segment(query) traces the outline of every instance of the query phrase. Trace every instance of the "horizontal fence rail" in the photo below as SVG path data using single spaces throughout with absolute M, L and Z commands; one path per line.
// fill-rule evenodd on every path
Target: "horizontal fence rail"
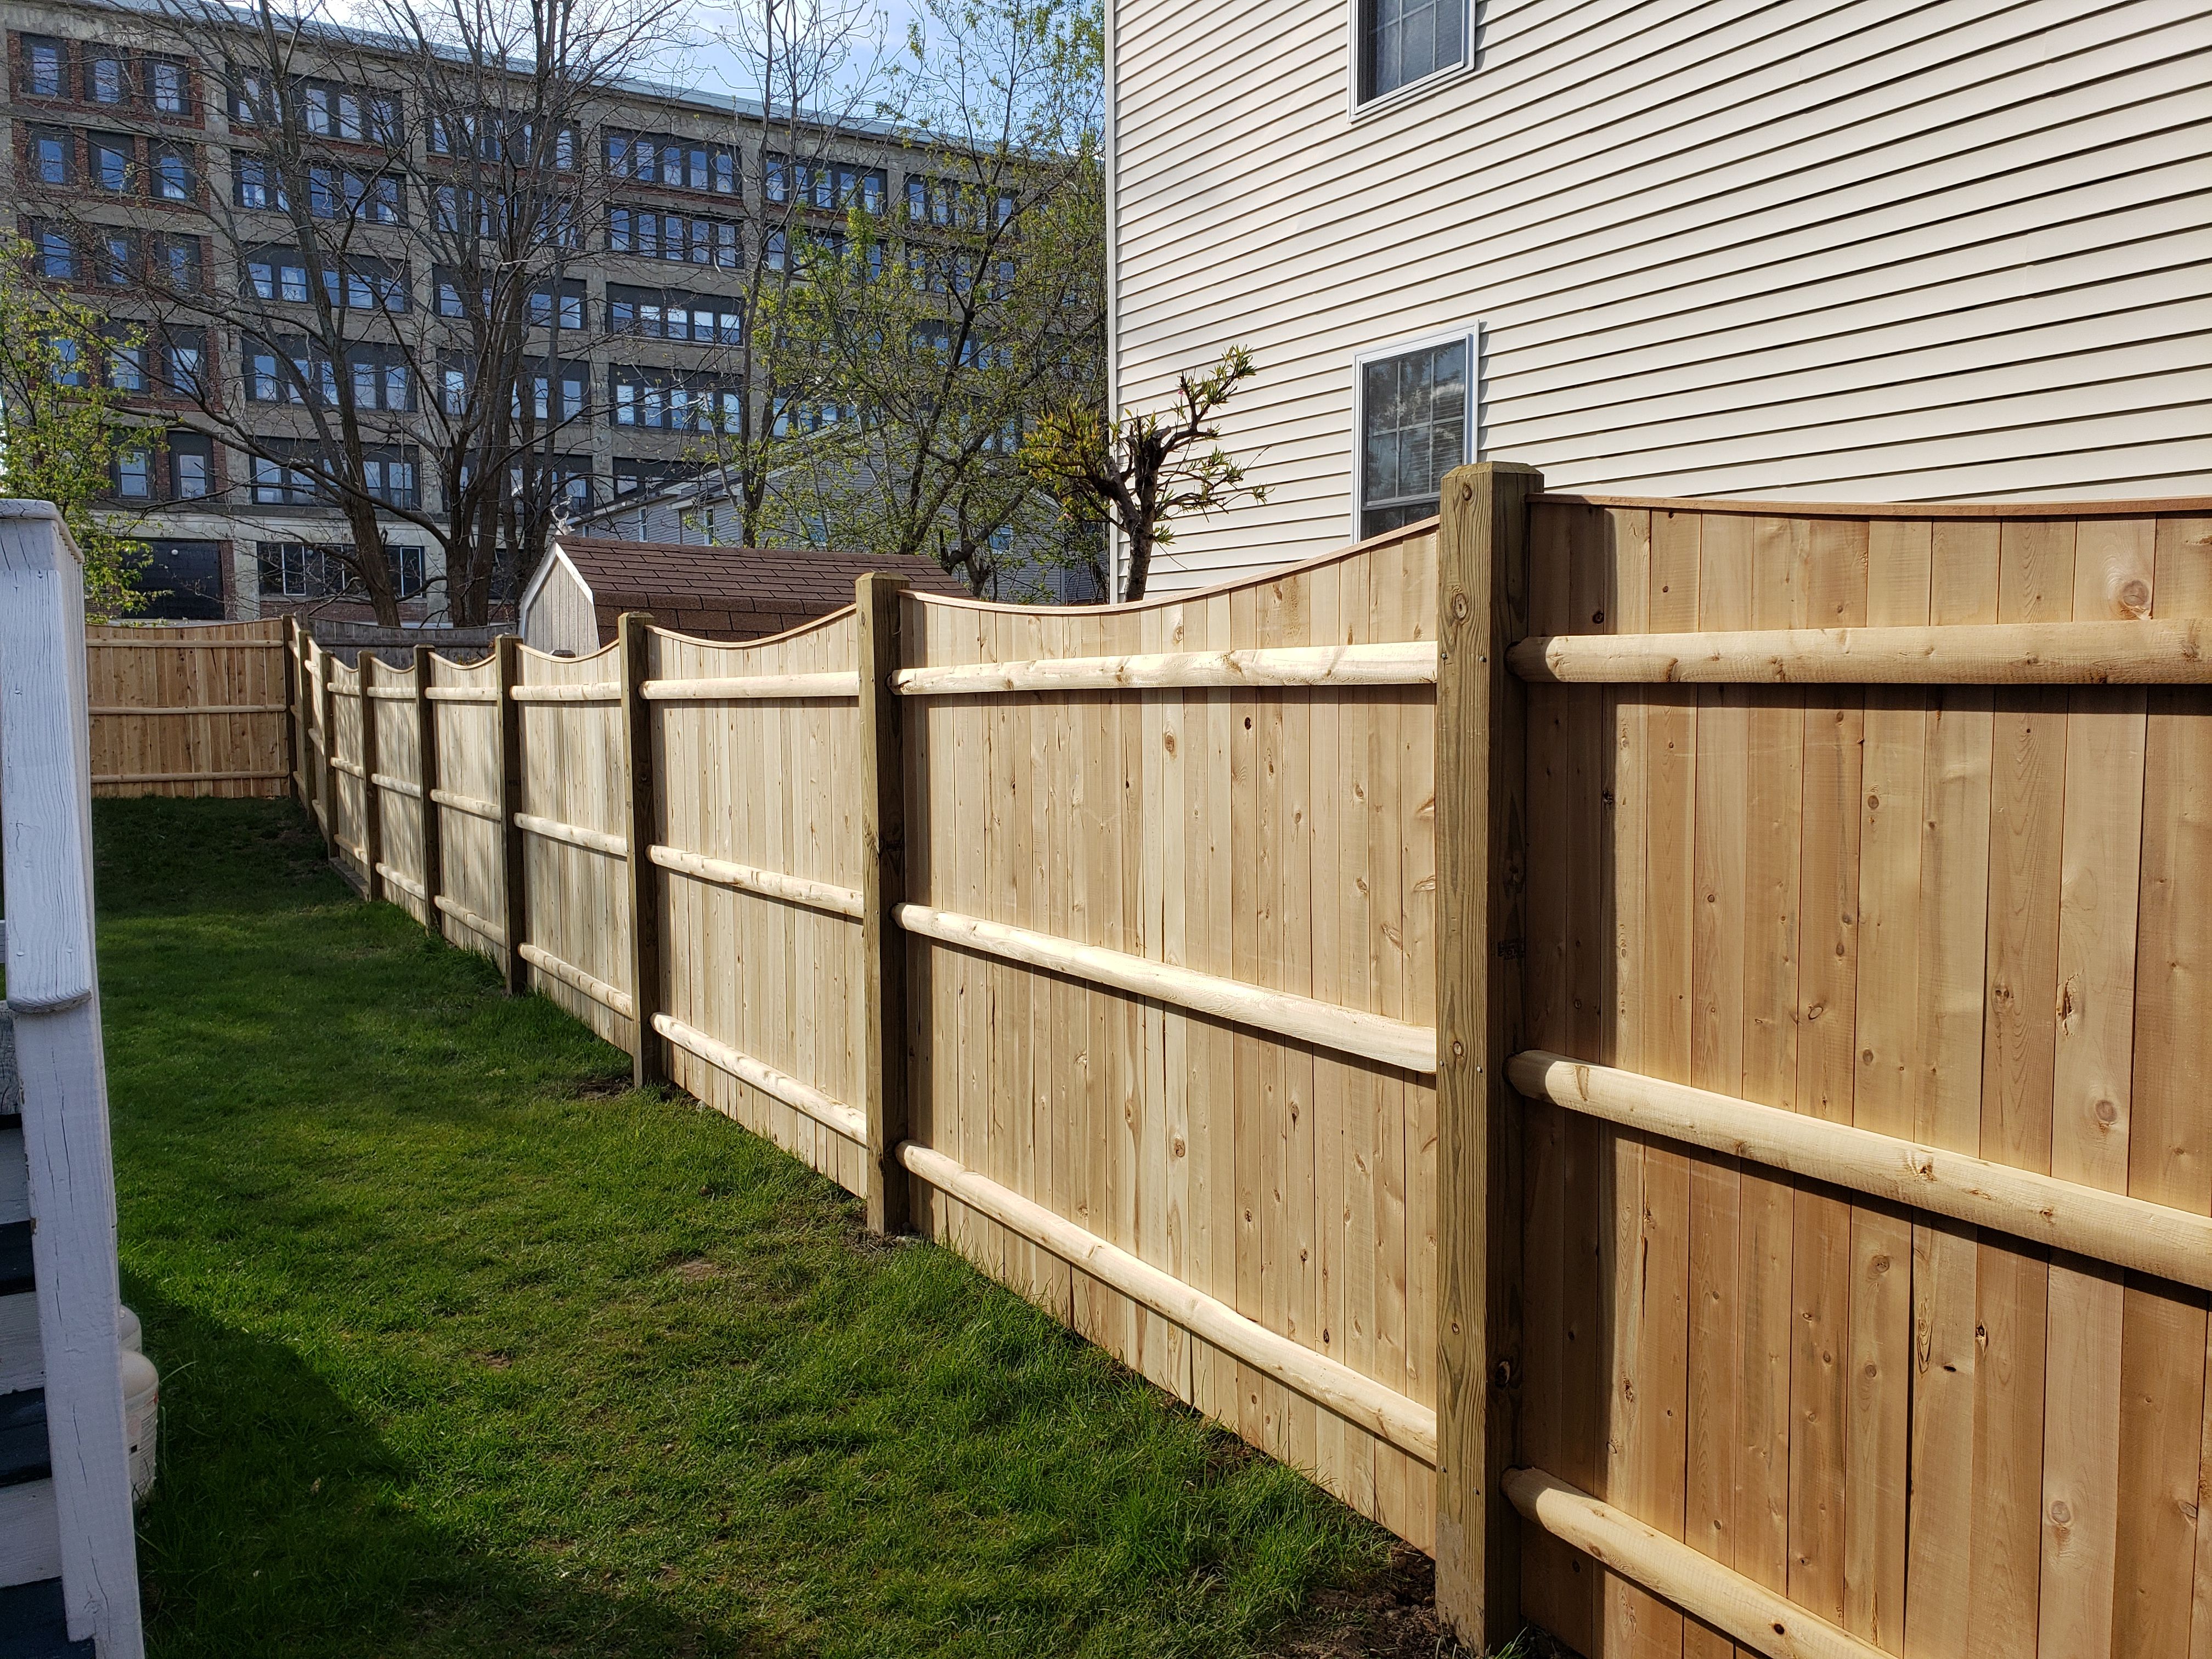
M 1776 1591 L 1543 1471 L 1521 1468 L 1507 1474 L 1502 1487 L 1506 1497 L 1527 1520 L 1601 1565 L 1612 1569 L 1769 1659 L 1890 1659 L 1883 1649 L 1855 1637 Z
M 91 707 L 88 713 L 93 716 L 126 716 L 140 718 L 155 718 L 168 716 L 216 716 L 255 714 L 282 714 L 289 712 L 289 704 L 281 702 L 167 706 L 118 704 Z
M 515 702 L 526 704 L 611 704 L 620 702 L 622 689 L 618 682 L 605 681 L 572 684 L 533 685 L 522 684 L 513 688 L 512 696 Z
M 648 702 L 739 702 L 753 700 L 843 700 L 860 696 L 860 678 L 855 672 L 826 672 L 676 680 L 662 679 L 645 681 L 640 693 Z
M 2137 685 L 2212 684 L 2212 622 L 2140 620 L 1627 635 L 1567 635 L 1523 641 L 1508 654 L 1513 671 L 1525 679 L 1562 684 Z
M 858 920 L 863 915 L 863 898 L 860 891 L 655 845 L 647 850 L 654 865 L 707 882 L 766 897 L 817 908 Z
M 634 1013 L 634 1005 L 629 994 L 526 940 L 518 946 L 519 954 L 527 963 L 628 1018 Z
M 939 911 L 908 903 L 896 907 L 892 916 L 906 931 L 952 945 L 1068 975 L 1304 1042 L 1425 1073 L 1436 1070 L 1435 1030 L 1288 993 L 1273 991 L 1121 952 L 1080 944 L 967 915 Z
M 1508 1079 L 1523 1095 L 1616 1123 L 1955 1219 L 2014 1234 L 2028 1241 L 2212 1291 L 2212 1218 L 1980 1158 L 1699 1089 L 1545 1053 L 1526 1052 L 1512 1057 Z
M 678 1046 L 815 1121 L 854 1140 L 866 1139 L 866 1115 L 858 1109 L 836 1102 L 812 1087 L 665 1014 L 654 1017 L 654 1029 Z
M 967 696 L 1021 691 L 1103 691 L 1146 690 L 1386 686 L 1434 684 L 1438 659 L 1433 641 L 1406 643 L 1241 649 L 1212 653 L 1144 653 L 1119 657 L 1068 658 L 900 671 L 892 682 L 901 695 L 931 696 Z
M 1437 1461 L 1435 1412 L 1243 1316 L 1226 1305 L 932 1149 L 906 1141 L 896 1149 L 901 1162 L 921 1178 L 1154 1311 L 1206 1337 L 1240 1359 L 1429 1464 Z
M 513 823 L 528 833 L 619 859 L 628 856 L 628 843 L 623 837 L 530 813 L 519 812 L 513 815 Z

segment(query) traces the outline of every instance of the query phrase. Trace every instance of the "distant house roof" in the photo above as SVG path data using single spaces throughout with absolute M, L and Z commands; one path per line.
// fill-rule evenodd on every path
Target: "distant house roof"
M 866 572 L 887 571 L 904 576 L 916 590 L 966 596 L 966 585 L 925 558 L 820 550 L 714 547 L 563 537 L 558 539 L 525 592 L 525 605 L 557 562 L 565 562 L 590 593 L 602 644 L 612 641 L 619 616 L 625 611 L 649 611 L 657 626 L 702 637 L 732 640 L 759 638 L 795 627 L 853 603 L 856 578 Z

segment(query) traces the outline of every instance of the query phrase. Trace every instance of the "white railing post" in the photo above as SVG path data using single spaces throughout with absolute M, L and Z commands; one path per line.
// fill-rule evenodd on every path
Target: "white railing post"
M 141 1659 L 143 1646 L 122 1388 L 118 1366 L 118 1278 L 114 1192 L 94 937 L 85 635 L 81 556 L 50 503 L 0 500 L 0 835 L 4 835 L 7 986 L 23 1092 L 22 1115 L 49 1437 L 69 1636 L 94 1639 L 100 1659 Z

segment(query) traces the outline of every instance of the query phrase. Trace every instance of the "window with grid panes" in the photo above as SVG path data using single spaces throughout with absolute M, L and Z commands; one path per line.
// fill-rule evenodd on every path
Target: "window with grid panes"
M 728 145 L 667 137 L 617 131 L 607 134 L 605 162 L 611 176 L 666 187 L 730 196 L 737 192 L 737 161 L 735 150 Z
M 1358 469 L 1360 537 L 1373 536 L 1437 514 L 1443 477 L 1468 459 L 1470 356 L 1468 340 L 1464 337 L 1364 360 L 1358 367 L 1360 422 Z
M 21 55 L 25 77 L 21 90 L 29 95 L 48 98 L 62 98 L 66 74 L 66 47 L 61 40 L 52 39 L 27 36 L 21 38 Z
M 146 64 L 149 98 L 155 110 L 161 114 L 183 116 L 191 112 L 187 64 L 175 59 L 149 58 Z
M 630 206 L 611 208 L 608 221 L 608 247 L 611 252 L 646 258 L 735 269 L 738 263 L 738 226 L 735 222 Z
M 64 185 L 70 182 L 73 144 L 70 134 L 64 129 L 35 127 L 31 129 L 28 146 L 33 172 L 37 181 L 42 185 Z
M 1359 0 L 1360 34 L 1360 100 L 1376 99 L 1445 70 L 1460 67 L 1467 59 L 1468 0 Z

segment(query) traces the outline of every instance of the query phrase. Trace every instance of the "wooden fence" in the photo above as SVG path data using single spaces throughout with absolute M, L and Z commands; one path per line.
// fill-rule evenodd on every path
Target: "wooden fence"
M 86 629 L 93 787 L 95 795 L 274 796 L 287 793 L 290 770 L 284 621 L 267 621 L 188 626 L 95 626 Z
M 2199 1514 L 2212 1430 L 2205 1389 L 2212 1195 L 2212 516 L 2142 508 L 1788 508 L 1555 502 L 1532 511 L 1528 632 L 1510 659 L 1527 680 L 1525 955 L 1514 1085 L 1525 1095 L 1517 1457 L 1661 1534 L 1608 1573 L 1573 1553 L 1577 1498 L 1529 1476 L 1511 1494 L 1538 1521 L 1522 1570 L 1526 1612 L 1588 1653 L 1722 1654 L 1817 1618 L 1858 1643 L 1778 1650 L 1923 1655 L 2201 1656 L 2212 1650 L 2212 1513 Z M 1777 1598 L 1746 1630 L 1677 1591 L 1692 1620 L 1638 1588 L 1692 1571 L 1717 1588 Z
M 2212 1653 L 2212 1515 L 2198 1519 L 2208 1448 L 2206 1292 L 2212 1284 L 2212 1104 L 2190 1085 L 2212 1058 L 2212 519 L 2204 508 L 1790 508 L 1547 498 L 1526 469 L 1486 465 L 1452 475 L 1443 519 L 1228 590 L 1126 608 L 1034 611 L 919 595 L 867 577 L 855 609 L 769 641 L 711 645 L 626 619 L 618 643 L 590 659 L 548 659 L 507 640 L 484 662 L 345 670 L 295 634 L 298 787 L 354 877 L 628 1047 L 641 1080 L 669 1077 L 864 1196 L 872 1225 L 919 1224 L 1167 1388 L 1437 1556 L 1440 1603 L 1466 1634 L 1502 1642 L 1525 1614 L 1589 1655 Z

